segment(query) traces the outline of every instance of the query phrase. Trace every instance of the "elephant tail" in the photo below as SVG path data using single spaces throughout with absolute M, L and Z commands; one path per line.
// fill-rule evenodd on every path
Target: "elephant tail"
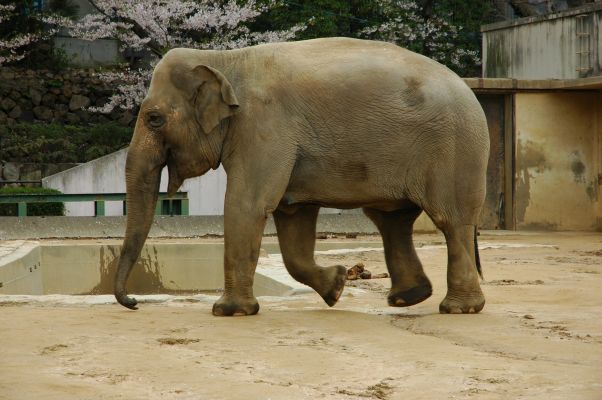
M 480 257 L 479 252 L 477 238 L 478 234 L 478 230 L 476 225 L 475 224 L 474 231 L 474 241 L 475 255 L 476 267 L 479 275 L 482 280 L 484 279 L 483 276 L 482 269 L 480 261 Z

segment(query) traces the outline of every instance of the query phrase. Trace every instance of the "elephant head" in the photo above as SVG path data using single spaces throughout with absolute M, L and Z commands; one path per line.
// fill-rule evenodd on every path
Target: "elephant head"
M 132 267 L 138 258 L 151 226 L 157 201 L 162 168 L 167 165 L 169 173 L 168 194 L 174 194 L 186 178 L 202 175 L 210 169 L 218 167 L 225 133 L 223 122 L 235 113 L 238 103 L 231 84 L 221 72 L 207 65 L 186 65 L 167 55 L 155 68 L 148 93 L 141 105 L 126 161 L 127 223 L 125 237 L 120 255 L 115 282 L 115 296 L 119 303 L 131 309 L 136 309 L 136 300 L 127 296 L 126 283 Z

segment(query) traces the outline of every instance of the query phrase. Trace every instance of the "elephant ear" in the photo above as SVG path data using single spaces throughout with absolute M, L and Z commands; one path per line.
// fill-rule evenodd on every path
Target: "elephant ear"
M 200 78 L 200 84 L 197 86 L 193 101 L 196 112 L 196 118 L 205 134 L 209 134 L 222 120 L 231 116 L 235 113 L 239 105 L 233 89 L 230 83 L 227 79 L 220 71 L 205 65 L 200 65 L 194 68 L 193 72 L 196 77 Z

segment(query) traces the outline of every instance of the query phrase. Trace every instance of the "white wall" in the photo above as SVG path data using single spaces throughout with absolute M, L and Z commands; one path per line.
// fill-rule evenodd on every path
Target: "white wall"
M 125 178 L 124 174 L 127 149 L 122 150 L 43 179 L 43 186 L 57 189 L 65 193 L 125 193 Z M 222 167 L 217 170 L 209 172 L 203 176 L 186 180 L 180 189 L 181 192 L 188 192 L 190 215 L 222 215 L 226 184 L 226 174 Z M 79 202 L 66 203 L 66 216 L 89 216 L 94 215 L 94 206 L 92 202 Z M 122 215 L 122 202 L 106 202 L 105 207 L 105 212 L 107 216 Z M 168 177 L 166 167 L 162 174 L 160 191 L 166 192 Z

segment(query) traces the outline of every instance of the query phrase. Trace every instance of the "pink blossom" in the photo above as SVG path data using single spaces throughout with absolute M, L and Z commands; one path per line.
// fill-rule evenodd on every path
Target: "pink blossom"
M 304 23 L 283 31 L 252 32 L 243 24 L 251 21 L 262 13 L 279 4 L 274 0 L 258 5 L 255 0 L 241 1 L 230 0 L 224 3 L 205 0 L 188 1 L 184 0 L 165 1 L 147 0 L 91 0 L 90 3 L 99 11 L 71 24 L 61 20 L 60 25 L 66 27 L 72 36 L 87 40 L 94 40 L 102 38 L 114 38 L 120 41 L 122 49 L 149 50 L 154 56 L 154 62 L 172 47 L 183 47 L 205 49 L 230 49 L 243 47 L 260 43 L 291 40 L 300 31 L 306 28 Z M 102 79 L 118 82 L 117 91 L 104 106 L 89 108 L 96 112 L 109 113 L 116 107 L 131 109 L 137 107 L 145 96 L 147 84 L 150 80 L 152 64 L 149 69 L 137 70 L 127 70 L 120 73 L 102 73 Z

